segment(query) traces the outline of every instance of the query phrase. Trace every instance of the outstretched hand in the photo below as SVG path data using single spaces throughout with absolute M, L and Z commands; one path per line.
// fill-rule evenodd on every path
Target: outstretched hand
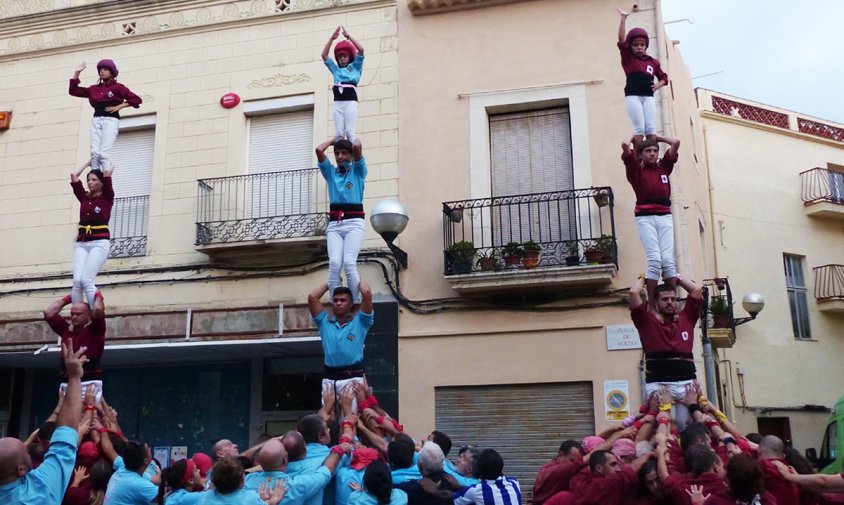
M 281 502 L 287 491 L 287 485 L 286 480 L 277 480 L 271 489 L 268 483 L 262 483 L 259 487 L 259 495 L 261 499 L 269 505 L 276 505 Z
M 67 344 L 62 343 L 62 352 L 68 379 L 74 378 L 79 380 L 83 375 L 83 365 L 89 361 L 87 357 L 84 354 L 88 347 L 81 347 L 78 351 L 74 352 L 72 339 L 68 339 Z
M 710 496 L 710 494 L 703 494 L 703 485 L 691 485 L 689 490 L 687 488 L 686 492 L 689 496 L 693 505 L 702 505 Z
M 341 32 L 341 30 L 343 30 L 342 26 L 338 26 L 333 33 L 331 37 L 332 40 L 336 40 L 339 36 Z
M 619 8 L 616 8 L 617 12 L 623 17 L 627 17 L 630 15 L 631 11 L 625 11 Z
M 80 73 L 86 68 L 86 64 L 85 62 L 81 62 L 75 69 L 74 68 L 75 72 L 80 72 Z

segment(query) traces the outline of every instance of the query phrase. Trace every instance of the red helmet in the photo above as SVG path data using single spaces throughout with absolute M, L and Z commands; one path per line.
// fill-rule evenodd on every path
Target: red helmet
M 336 59 L 340 53 L 348 53 L 350 60 L 354 59 L 357 53 L 357 49 L 351 41 L 347 40 L 344 40 L 338 43 L 337 43 L 334 49 L 334 55 Z

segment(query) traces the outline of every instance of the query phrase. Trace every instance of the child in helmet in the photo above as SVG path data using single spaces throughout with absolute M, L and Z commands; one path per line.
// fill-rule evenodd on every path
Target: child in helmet
M 354 144 L 356 138 L 355 129 L 358 113 L 358 100 L 356 88 L 361 76 L 364 57 L 364 48 L 348 34 L 344 27 L 338 26 L 329 39 L 322 53 L 322 58 L 332 75 L 334 81 L 333 88 L 334 103 L 333 116 L 335 127 L 335 140 L 346 138 Z M 339 36 L 341 32 L 346 39 L 336 44 L 334 51 L 335 61 L 329 58 L 329 52 L 332 44 Z
M 620 23 L 618 33 L 618 46 L 621 56 L 621 63 L 626 75 L 626 83 L 625 90 L 627 111 L 634 127 L 633 144 L 640 142 L 647 136 L 648 140 L 656 140 L 656 118 L 654 96 L 654 92 L 668 83 L 668 75 L 662 71 L 659 61 L 650 56 L 646 53 L 649 43 L 648 33 L 642 28 L 636 27 L 626 33 L 626 19 L 630 13 L 619 9 Z M 655 76 L 658 83 L 653 83 Z
M 111 165 L 110 152 L 118 135 L 119 123 L 119 111 L 126 107 L 138 108 L 142 102 L 141 98 L 126 87 L 115 80 L 118 74 L 118 69 L 113 60 L 103 59 L 97 63 L 99 78 L 97 83 L 89 87 L 80 87 L 80 74 L 86 67 L 84 61 L 76 68 L 69 84 L 69 95 L 88 99 L 90 104 L 94 109 L 94 115 L 90 130 L 90 155 L 92 171 L 98 171 L 102 172 Z

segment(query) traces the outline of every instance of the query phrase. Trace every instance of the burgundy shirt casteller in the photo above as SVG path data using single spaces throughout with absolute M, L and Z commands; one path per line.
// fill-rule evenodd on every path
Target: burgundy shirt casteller
M 709 472 L 696 476 L 690 473 L 672 473 L 663 483 L 667 494 L 671 497 L 672 502 L 676 505 L 692 505 L 691 499 L 686 491 L 693 485 L 698 485 L 703 487 L 703 494 L 719 495 L 724 493 L 725 489 L 724 483 L 724 479 L 715 473 Z
M 670 176 L 679 157 L 670 150 L 656 164 L 644 166 L 634 151 L 629 150 L 621 154 L 621 158 L 625 166 L 627 179 L 633 188 L 636 196 L 637 202 L 634 210 L 635 216 L 648 215 L 664 215 L 671 214 L 670 200 L 671 194 Z
M 68 339 L 73 339 L 73 350 L 78 351 L 82 346 L 86 347 L 85 356 L 90 360 L 83 365 L 83 374 L 82 381 L 101 380 L 102 374 L 100 367 L 100 362 L 104 349 L 106 326 L 104 318 L 92 318 L 91 323 L 80 330 L 72 330 L 70 325 L 59 313 L 51 317 L 45 319 L 53 331 L 61 337 L 62 344 L 66 344 Z M 62 376 L 66 378 L 66 371 L 62 359 Z
M 80 203 L 80 212 L 79 227 L 109 225 L 111 211 L 115 197 L 112 185 L 112 178 L 108 176 L 103 178 L 102 190 L 100 195 L 94 198 L 85 192 L 81 180 L 71 183 L 74 194 Z M 110 236 L 109 229 L 92 229 L 89 234 L 86 229 L 79 228 L 77 237 L 77 241 L 81 242 L 104 239 L 108 240 Z
M 573 485 L 574 505 L 615 505 L 623 503 L 626 497 L 631 496 L 635 497 L 638 484 L 638 475 L 631 467 L 624 467 L 617 472 L 606 476 L 598 476 L 591 472 L 582 479 L 578 479 Z
M 702 299 L 688 296 L 683 309 L 678 313 L 677 317 L 664 323 L 660 322 L 655 314 L 647 310 L 648 303 L 643 303 L 636 307 L 630 309 L 632 320 L 640 336 L 644 353 L 658 352 L 687 353 L 692 353 L 694 342 L 694 328 L 699 317 L 703 301 Z
M 668 76 L 661 68 L 659 61 L 646 54 L 640 57 L 634 57 L 631 51 L 629 43 L 627 41 L 618 43 L 620 54 L 622 67 L 626 75 L 625 96 L 653 96 L 652 86 L 654 82 L 654 76 L 659 81 L 668 81 Z
M 704 505 L 735 505 L 740 502 L 726 494 L 726 490 L 723 490 L 718 493 L 712 495 L 704 501 Z M 778 501 L 773 497 L 771 493 L 764 491 L 760 496 L 761 505 L 779 505 Z
M 800 489 L 798 485 L 787 480 L 782 476 L 774 464 L 773 461 L 779 461 L 788 466 L 787 461 L 783 458 L 775 460 L 773 459 L 760 459 L 759 462 L 762 468 L 765 488 L 776 500 L 777 505 L 801 505 L 800 496 Z
M 538 473 L 533 488 L 533 501 L 534 505 L 541 505 L 548 500 L 555 494 L 561 491 L 569 491 L 571 478 L 582 470 L 586 465 L 581 462 L 572 462 L 568 461 L 561 463 L 555 460 L 551 460 L 542 467 Z
M 119 118 L 119 112 L 106 112 L 105 107 L 121 105 L 124 101 L 134 108 L 138 108 L 142 102 L 141 98 L 124 85 L 119 83 L 113 79 L 106 83 L 99 82 L 89 87 L 85 87 L 79 86 L 81 80 L 72 78 L 69 80 L 69 94 L 76 97 L 88 98 L 90 104 L 94 109 L 94 116 Z

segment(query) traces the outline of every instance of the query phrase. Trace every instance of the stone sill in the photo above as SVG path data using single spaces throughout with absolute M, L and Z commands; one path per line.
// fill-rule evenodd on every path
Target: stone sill
M 412 14 L 417 15 L 431 14 L 459 10 L 489 6 L 493 5 L 510 4 L 516 3 L 525 0 L 408 0 L 407 5 Z
M 256 266 L 264 264 L 273 265 L 280 265 L 280 262 L 291 265 L 302 264 L 317 258 L 324 257 L 327 253 L 327 240 L 325 235 L 317 236 L 286 239 L 260 240 L 222 243 L 214 243 L 196 246 L 196 251 L 206 254 L 213 260 L 231 264 Z
M 832 299 L 828 300 L 818 300 L 817 303 L 818 310 L 822 312 L 833 313 L 844 313 L 844 299 Z
M 844 220 L 844 205 L 825 201 L 818 201 L 820 202 L 809 203 L 805 205 L 804 209 L 807 216 L 821 218 Z
M 541 267 L 530 269 L 517 269 L 488 272 L 480 272 L 445 276 L 454 290 L 464 295 L 484 295 L 511 292 L 531 292 L 552 290 L 557 291 L 597 291 L 610 285 L 617 270 L 615 264 L 601 264 L 597 265 Z
M 707 331 L 707 336 L 711 343 L 713 348 L 732 348 L 735 342 L 735 333 L 733 329 L 729 328 L 709 328 Z

